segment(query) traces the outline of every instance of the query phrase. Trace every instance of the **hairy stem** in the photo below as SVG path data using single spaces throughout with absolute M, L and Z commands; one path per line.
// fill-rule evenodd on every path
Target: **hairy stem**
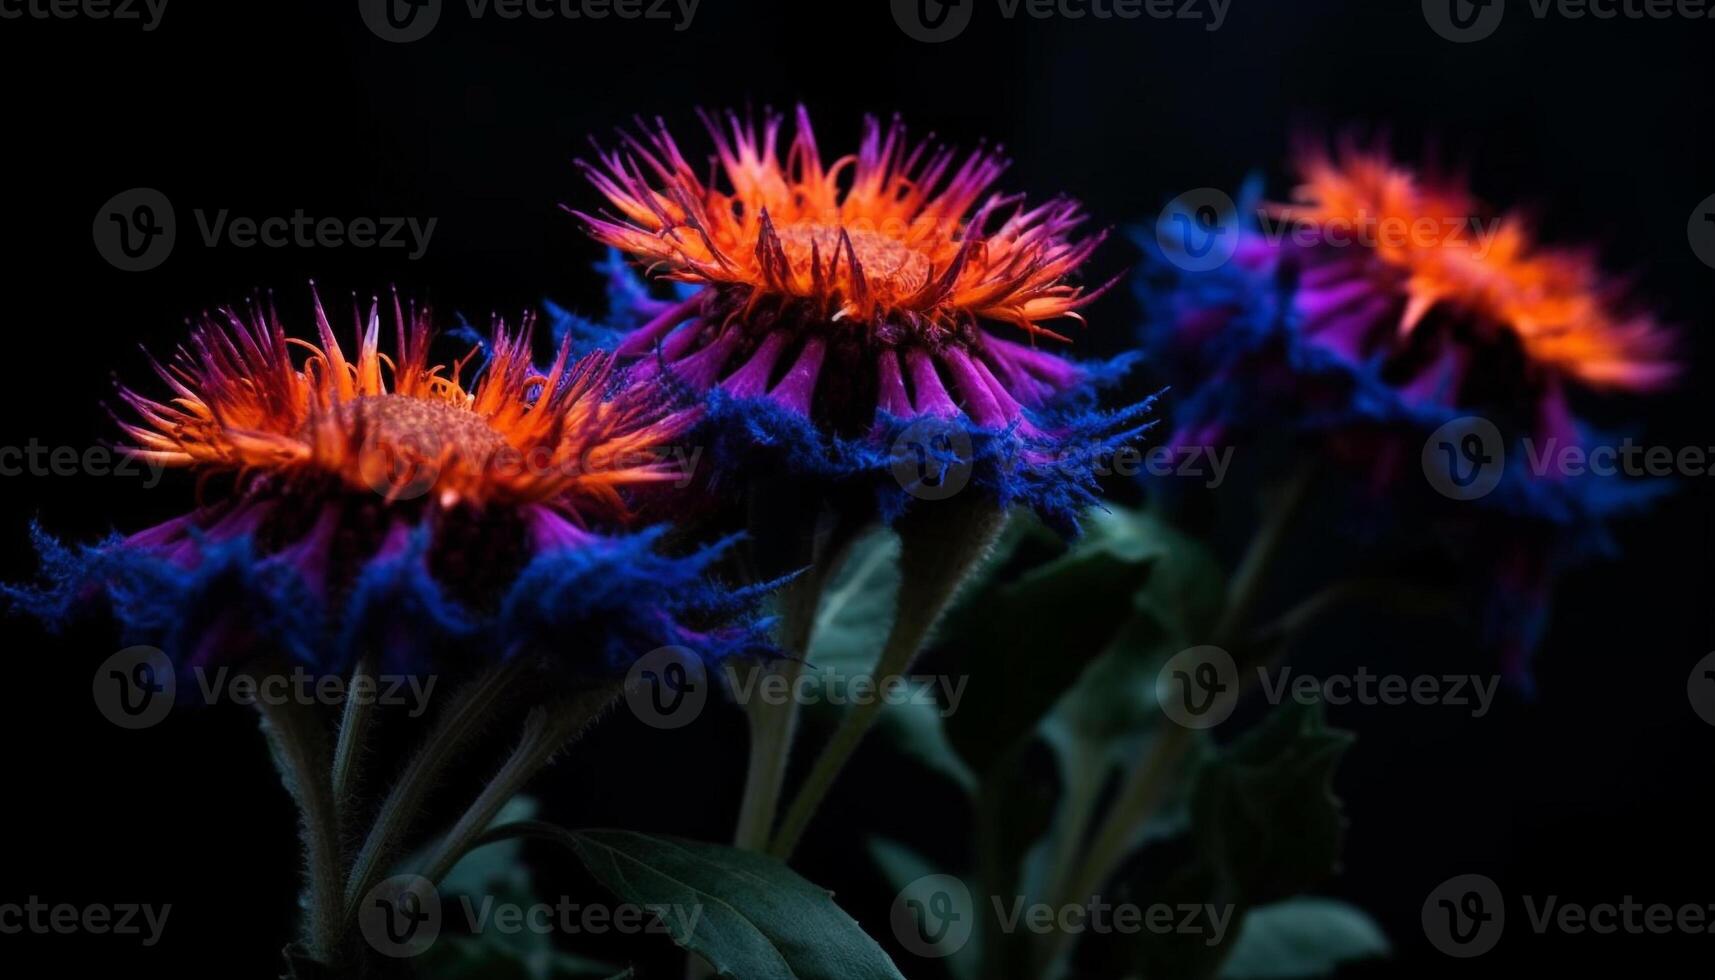
M 969 573 L 983 560 L 1004 525 L 1005 512 L 989 501 L 956 500 L 912 514 L 901 522 L 901 580 L 895 620 L 872 675 L 877 683 L 906 671 Z M 868 699 L 848 710 L 828 743 L 823 748 L 787 812 L 769 850 L 781 859 L 789 858 L 842 769 L 878 717 L 884 699 Z
M 555 706 L 534 708 L 527 718 L 518 743 L 504 764 L 429 856 L 420 874 L 431 882 L 439 883 L 458 860 L 490 826 L 503 807 L 520 792 L 528 781 L 549 764 L 556 755 L 581 735 L 618 697 L 618 687 L 605 685 L 599 688 L 580 693 Z
M 332 796 L 342 829 L 352 825 L 356 803 L 356 788 L 359 777 L 360 753 L 377 692 L 374 673 L 375 659 L 373 655 L 363 655 L 355 666 L 347 689 L 334 752 L 331 777 Z
M 1124 860 L 1138 831 L 1151 820 L 1181 772 L 1183 760 L 1194 739 L 1192 730 L 1168 721 L 1143 757 L 1130 772 L 1065 891 L 1056 896 L 1057 904 L 1088 903 Z M 1308 495 L 1316 474 L 1313 465 L 1300 467 L 1265 505 L 1262 521 L 1230 582 L 1222 614 L 1214 632 L 1214 645 L 1230 650 L 1246 641 L 1245 633 L 1264 584 Z M 1050 970 L 1076 937 L 1059 929 L 1047 937 L 1041 961 L 1044 970 Z M 1242 649 L 1235 658 L 1239 663 L 1241 682 L 1255 674 L 1242 669 L 1246 658 Z
M 484 730 L 494 711 L 524 669 L 524 657 L 510 657 L 504 664 L 490 668 L 470 684 L 439 718 L 425 742 L 409 763 L 385 800 L 354 862 L 345 887 L 346 920 L 352 919 L 363 896 L 381 879 L 390 860 L 449 763 Z
M 329 778 L 327 735 L 321 720 L 310 706 L 285 700 L 278 704 L 261 697 L 256 702 L 268 744 L 286 790 L 297 805 L 306 864 L 307 893 L 306 912 L 302 941 L 311 956 L 321 960 L 331 955 L 337 946 L 342 894 L 340 840 L 335 806 Z
M 777 703 L 759 697 L 744 706 L 750 727 L 750 747 L 746 779 L 734 840 L 735 846 L 752 851 L 765 851 L 774 828 L 801 707 L 793 697 Z M 839 521 L 831 528 L 813 537 L 804 574 L 781 591 L 779 642 L 790 659 L 751 668 L 759 673 L 750 690 L 761 691 L 761 674 L 777 671 L 785 679 L 785 690 L 796 691 L 796 682 L 802 673 L 826 585 L 844 563 L 850 547 L 862 528 L 848 521 Z

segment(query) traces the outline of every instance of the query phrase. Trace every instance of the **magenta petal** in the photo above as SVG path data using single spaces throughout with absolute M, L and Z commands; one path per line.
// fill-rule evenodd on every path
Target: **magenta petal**
M 527 526 L 534 547 L 538 553 L 581 547 L 592 541 L 594 536 L 574 525 L 563 516 L 549 508 L 538 505 L 528 509 L 526 513 Z
M 879 378 L 878 409 L 900 418 L 910 418 L 914 413 L 905 386 L 897 354 L 893 349 L 885 349 L 878 354 L 878 372 Z
M 811 337 L 806 342 L 796 361 L 769 395 L 783 405 L 805 415 L 809 413 L 825 351 L 825 343 L 820 337 Z
M 915 396 L 916 411 L 920 414 L 946 418 L 955 417 L 961 413 L 943 386 L 934 363 L 926 353 L 917 348 L 907 353 L 906 362 Z
M 713 386 L 739 343 L 739 331 L 735 328 L 729 328 L 716 340 L 701 350 L 673 363 L 671 368 L 675 376 L 696 389 L 703 390 Z
M 981 426 L 990 429 L 1001 429 L 1009 422 L 989 389 L 986 380 L 975 370 L 969 357 L 963 350 L 956 347 L 949 347 L 942 352 L 941 359 L 948 367 L 964 400 L 967 414 Z
M 703 300 L 700 294 L 668 308 L 653 320 L 632 332 L 615 350 L 616 356 L 625 357 L 644 355 L 653 350 L 659 341 L 676 326 L 692 316 Z
M 786 338 L 781 332 L 776 331 L 768 334 L 745 364 L 721 383 L 721 387 L 735 397 L 744 398 L 760 397 L 766 393 L 768 382 L 772 375 L 781 352 L 785 346 Z
M 984 343 L 996 360 L 1003 358 L 1031 376 L 1048 384 L 1057 393 L 1074 388 L 1082 379 L 1082 371 L 1074 364 L 1047 352 L 1021 344 L 984 334 Z

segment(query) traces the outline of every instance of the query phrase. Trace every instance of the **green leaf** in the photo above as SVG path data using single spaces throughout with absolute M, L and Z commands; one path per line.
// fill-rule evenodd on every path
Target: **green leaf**
M 1091 515 L 1086 535 L 1059 556 L 1010 581 L 993 583 L 963 606 L 945 644 L 970 678 L 963 706 L 947 723 L 952 744 L 976 772 L 987 772 L 1008 748 L 1028 735 L 1097 654 L 1105 650 L 1134 613 L 1136 597 L 1161 553 L 1131 524 L 1097 512 Z
M 849 674 L 872 670 L 892 624 L 900 576 L 898 565 L 900 542 L 897 533 L 880 528 L 855 541 L 840 568 L 823 592 L 806 658 L 813 670 L 836 670 Z
M 1225 980 L 1289 980 L 1330 975 L 1341 963 L 1387 956 L 1390 952 L 1388 941 L 1378 925 L 1363 911 L 1343 902 L 1306 896 L 1256 908 L 1247 916 L 1235 947 L 1221 974 Z
M 1224 881 L 1226 892 L 1249 905 L 1278 901 L 1314 887 L 1337 869 L 1346 823 L 1332 788 L 1333 772 L 1354 738 L 1348 733 L 1326 729 L 1320 704 L 1291 703 L 1275 710 L 1261 723 L 1223 750 L 1197 773 L 1190 802 L 1194 832 L 1201 852 Z
M 622 900 L 653 910 L 674 943 L 704 958 L 719 975 L 754 980 L 903 979 L 886 954 L 828 895 L 774 858 L 730 847 L 621 830 L 569 831 L 538 822 L 496 829 L 486 840 L 522 835 L 546 838 L 569 847 L 595 878 Z
M 420 973 L 432 980 L 580 980 L 609 977 L 619 968 L 613 964 L 564 953 L 556 949 L 551 936 L 531 930 L 508 932 L 489 930 L 472 936 L 444 935 L 416 961 Z M 523 860 L 521 840 L 511 838 L 467 853 L 453 866 L 438 888 L 445 900 L 468 899 L 479 902 L 487 899 L 521 907 L 539 902 L 531 872 Z M 539 809 L 536 801 L 523 795 L 508 802 L 496 818 L 495 825 L 531 820 Z M 403 867 L 421 867 L 424 856 L 416 855 L 406 861 Z

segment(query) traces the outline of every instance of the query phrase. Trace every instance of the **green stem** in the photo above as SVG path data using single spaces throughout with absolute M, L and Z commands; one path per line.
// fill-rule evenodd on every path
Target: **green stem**
M 1169 722 L 1128 775 L 1115 801 L 1095 835 L 1078 872 L 1070 878 L 1069 887 L 1055 898 L 1057 904 L 1088 903 L 1125 859 L 1139 830 L 1152 819 L 1180 772 L 1185 755 L 1193 743 L 1192 730 Z M 1229 650 L 1246 643 L 1246 630 L 1268 574 L 1281 553 L 1289 533 L 1308 498 L 1315 476 L 1314 465 L 1301 466 L 1265 505 L 1262 522 L 1230 582 L 1222 614 L 1214 632 L 1214 645 Z M 1040 964 L 1046 972 L 1066 952 L 1075 936 L 1058 929 L 1047 938 Z M 1236 658 L 1241 668 L 1246 664 L 1243 649 Z M 1241 669 L 1241 684 L 1250 673 Z
M 795 697 L 776 702 L 756 697 L 744 706 L 751 730 L 747 776 L 734 839 L 735 847 L 755 851 L 764 851 L 773 828 L 798 720 L 798 705 Z M 776 671 L 784 677 L 788 690 L 792 690 L 805 665 L 801 658 L 808 646 L 825 577 L 815 570 L 782 591 L 781 644 L 793 658 L 750 668 L 756 672 L 751 689 L 761 691 L 763 675 Z
M 524 669 L 525 657 L 518 656 L 490 669 L 475 680 L 448 709 L 440 715 L 427 740 L 410 762 L 384 801 L 346 879 L 344 907 L 348 924 L 355 916 L 360 900 L 382 877 L 390 860 L 448 764 L 483 731 L 497 706 Z
M 901 581 L 894 623 L 871 677 L 877 682 L 905 673 L 967 576 L 985 557 L 1005 523 L 1005 512 L 989 501 L 957 499 L 907 515 L 901 522 Z M 874 698 L 852 706 L 822 750 L 788 810 L 769 849 L 771 854 L 788 859 L 838 776 L 879 715 L 884 699 Z
M 1295 471 L 1274 497 L 1265 504 L 1262 524 L 1254 536 L 1229 585 L 1223 614 L 1215 630 L 1215 645 L 1227 648 L 1243 641 L 1243 632 L 1251 618 L 1267 575 L 1279 556 L 1289 532 L 1308 497 L 1315 475 L 1314 465 L 1306 464 Z
M 503 807 L 521 791 L 527 782 L 550 763 L 556 754 L 578 738 L 617 697 L 617 688 L 606 686 L 579 694 L 552 708 L 538 707 L 527 717 L 520 740 L 506 761 L 427 859 L 420 874 L 437 885 L 458 860 L 490 826 Z
M 284 786 L 297 805 L 307 869 L 307 912 L 302 941 L 310 956 L 325 960 L 337 947 L 341 897 L 340 838 L 328 771 L 328 750 L 326 734 L 321 721 L 310 706 L 288 700 L 277 705 L 259 697 L 256 702 L 266 737 Z
M 765 851 L 774 828 L 801 707 L 794 696 L 777 703 L 758 696 L 745 705 L 751 738 L 746 781 L 734 840 L 737 847 L 758 852 Z M 751 690 L 761 691 L 762 674 L 773 671 L 782 675 L 787 691 L 796 691 L 798 678 L 802 675 L 827 584 L 843 565 L 864 525 L 837 518 L 832 526 L 813 536 L 808 555 L 809 566 L 800 577 L 781 591 L 779 642 L 791 659 L 752 668 L 758 672 Z
M 375 657 L 365 654 L 355 665 L 346 693 L 334 752 L 331 780 L 332 795 L 342 828 L 351 826 L 356 804 L 356 786 L 359 774 L 359 755 L 377 694 L 374 673 Z

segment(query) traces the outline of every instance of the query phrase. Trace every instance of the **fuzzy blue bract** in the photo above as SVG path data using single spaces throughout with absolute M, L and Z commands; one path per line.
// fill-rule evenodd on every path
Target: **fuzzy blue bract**
M 539 550 L 484 613 L 454 598 L 429 569 L 429 529 L 416 526 L 364 562 L 340 596 L 329 596 L 281 555 L 265 555 L 248 533 L 221 540 L 198 537 L 193 562 L 114 536 L 94 545 L 69 547 L 36 528 L 34 535 L 42 566 L 41 585 L 0 587 L 12 606 L 56 631 L 104 611 L 117 623 L 122 643 L 159 646 L 187 678 L 195 669 L 284 661 L 317 674 L 344 673 L 364 652 L 377 652 L 382 670 L 393 675 L 452 671 L 508 657 L 537 656 L 550 672 L 573 680 L 621 675 L 636 658 L 663 646 L 689 647 L 711 667 L 731 657 L 772 657 L 768 620 L 760 618 L 761 599 L 780 582 L 728 589 L 713 579 L 713 567 L 732 545 L 731 539 L 677 556 L 664 552 L 664 527 L 618 536 L 587 536 L 580 544 Z

